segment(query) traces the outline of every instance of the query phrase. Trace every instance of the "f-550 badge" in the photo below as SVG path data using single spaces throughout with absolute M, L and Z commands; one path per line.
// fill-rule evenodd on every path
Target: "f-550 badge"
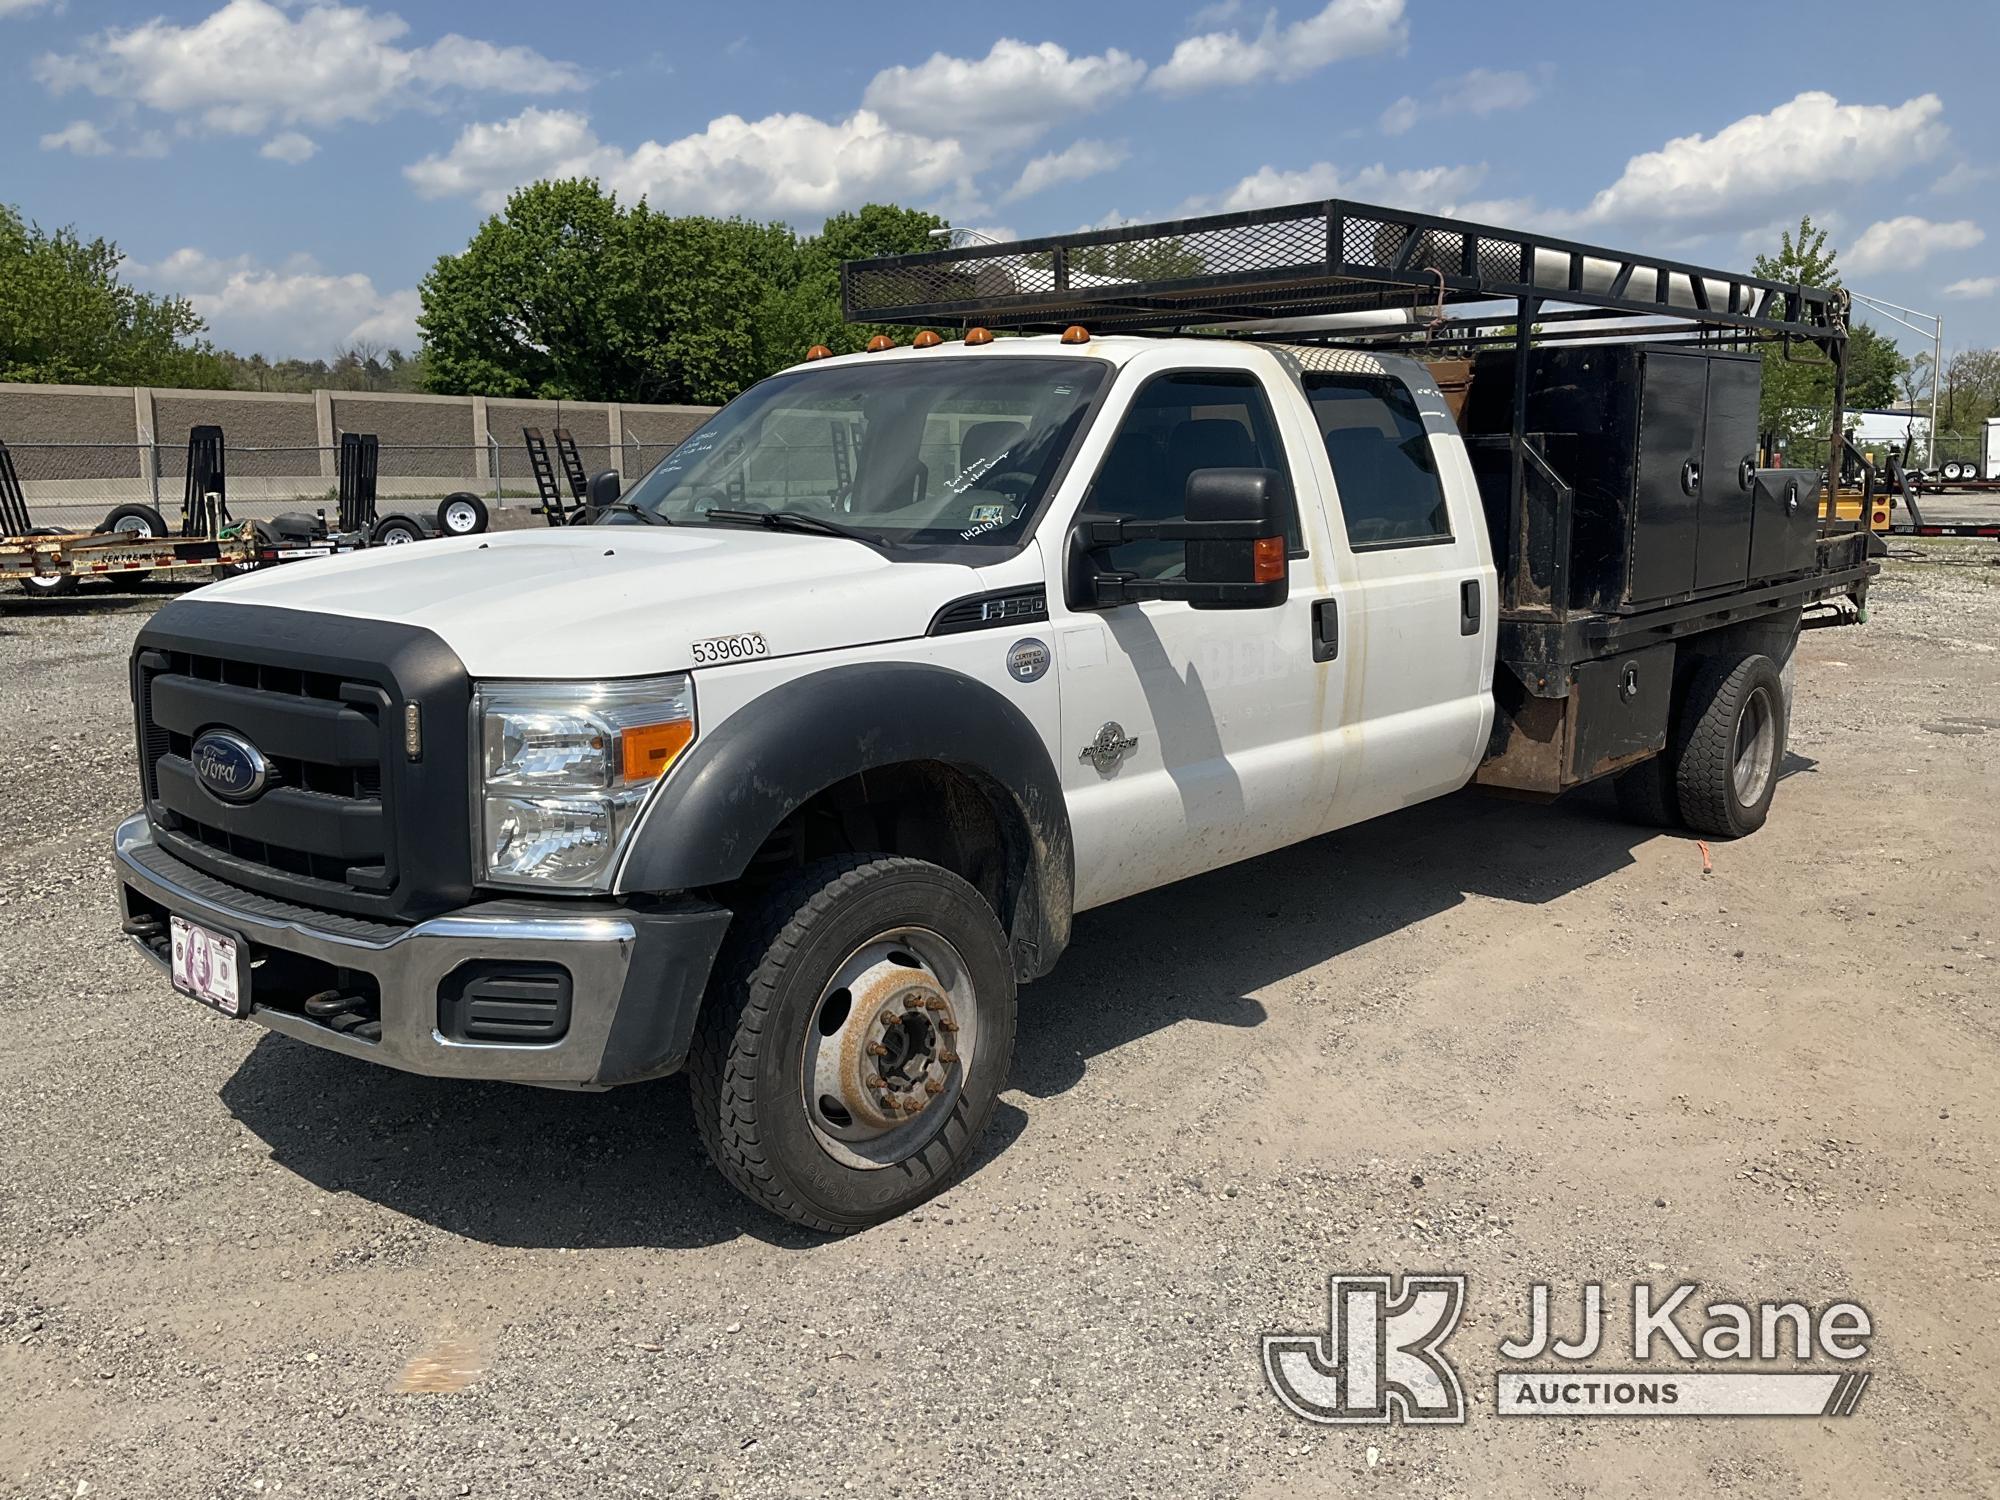
M 1093 765 L 1102 774 L 1108 774 L 1116 769 L 1128 753 L 1135 748 L 1138 742 L 1136 737 L 1126 735 L 1121 725 L 1112 720 L 1102 727 L 1092 742 L 1081 750 L 1080 761 Z

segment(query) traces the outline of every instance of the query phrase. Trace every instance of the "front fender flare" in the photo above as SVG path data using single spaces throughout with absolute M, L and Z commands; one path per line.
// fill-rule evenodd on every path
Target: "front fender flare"
M 832 667 L 774 688 L 699 737 L 647 810 L 618 878 L 620 893 L 662 893 L 720 886 L 743 877 L 753 857 L 784 819 L 819 793 L 862 772 L 903 763 L 935 761 L 969 774 L 985 794 L 1019 853 L 1020 877 L 1002 921 L 1011 937 L 1017 971 L 1024 981 L 1047 972 L 1068 941 L 1073 908 L 1074 853 L 1061 783 L 1041 737 L 1020 709 L 990 687 L 960 672 L 929 664 L 885 662 Z

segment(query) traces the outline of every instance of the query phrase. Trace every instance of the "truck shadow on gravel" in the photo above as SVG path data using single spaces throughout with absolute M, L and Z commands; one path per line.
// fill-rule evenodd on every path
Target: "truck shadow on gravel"
M 1253 992 L 1457 907 L 1470 895 L 1537 906 L 1629 865 L 1634 847 L 1659 833 L 1621 822 L 1607 792 L 1589 787 L 1548 808 L 1461 794 L 1088 913 L 1078 919 L 1072 945 L 1054 975 L 1023 990 L 1013 1089 L 1046 1100 L 1073 1088 L 1096 1058 L 1181 1023 L 1246 1027 L 1269 1020 Z M 438 1228 L 490 1244 L 533 1248 L 688 1247 L 725 1242 L 746 1233 L 779 1247 L 806 1248 L 822 1238 L 785 1225 L 747 1204 L 706 1165 L 680 1078 L 595 1095 L 423 1078 L 377 1068 L 266 1035 L 220 1091 L 226 1107 L 269 1146 L 273 1160 L 327 1190 L 352 1193 Z M 975 1176 L 1025 1129 L 1028 1117 L 1003 1098 L 971 1170 Z

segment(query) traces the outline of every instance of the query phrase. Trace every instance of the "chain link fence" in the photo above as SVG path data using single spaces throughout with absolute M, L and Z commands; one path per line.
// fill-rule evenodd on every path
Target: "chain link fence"
M 186 446 L 151 443 L 18 443 L 9 446 L 35 526 L 90 531 L 121 505 L 151 505 L 177 528 L 185 492 Z M 487 444 L 382 444 L 378 452 L 378 510 L 426 512 L 455 490 L 476 492 L 497 510 L 530 507 L 541 502 L 524 442 L 489 438 Z M 226 444 L 227 503 L 237 519 L 267 518 L 284 511 L 337 511 L 338 447 L 277 447 Z M 674 449 L 673 443 L 629 442 L 578 445 L 577 455 L 585 476 L 615 468 L 629 487 Z M 573 500 L 562 462 L 551 440 L 550 455 L 565 504 Z

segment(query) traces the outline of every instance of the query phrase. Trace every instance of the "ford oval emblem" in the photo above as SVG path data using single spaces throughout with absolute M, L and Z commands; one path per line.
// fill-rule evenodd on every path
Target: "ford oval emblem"
M 225 731 L 209 731 L 197 737 L 191 747 L 190 758 L 196 778 L 207 791 L 224 801 L 241 803 L 253 800 L 264 791 L 269 781 L 271 769 L 268 760 L 255 746 L 239 736 Z

